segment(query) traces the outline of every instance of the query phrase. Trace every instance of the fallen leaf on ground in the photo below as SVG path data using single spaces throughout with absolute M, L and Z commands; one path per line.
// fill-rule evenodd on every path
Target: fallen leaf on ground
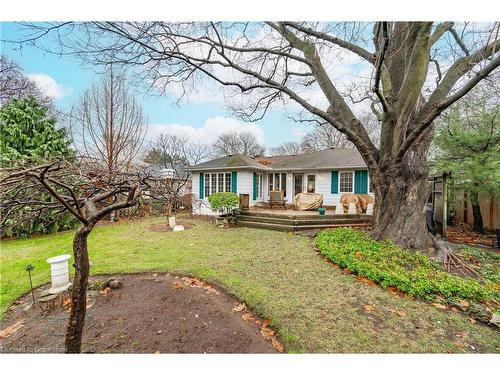
M 392 294 L 397 294 L 398 291 L 397 288 L 393 287 L 389 287 L 388 286 L 387 291 Z
M 25 320 L 21 320 L 17 322 L 0 331 L 0 339 L 1 339 L 5 338 L 19 330 L 19 329 L 23 327 Z
M 63 300 L 63 305 L 65 309 L 69 311 L 71 307 L 72 303 L 72 302 L 71 298 L 68 297 Z
M 343 271 L 344 273 L 349 274 L 352 272 L 347 268 L 344 268 Z
M 281 353 L 284 351 L 283 345 L 275 338 L 273 338 L 271 342 L 272 345 L 274 349 Z
M 270 319 L 265 319 L 263 322 L 263 327 L 265 327 L 269 326 L 272 322 L 272 320 Z
M 470 305 L 470 303 L 466 300 L 461 300 L 460 299 L 459 304 L 466 309 L 468 309 Z
M 436 308 L 444 310 L 447 309 L 447 306 L 444 305 L 439 303 L 433 303 L 433 304 Z
M 183 289 L 183 287 L 182 283 L 178 282 L 174 282 L 173 285 L 175 289 Z
M 374 306 L 369 304 L 365 304 L 363 307 L 365 311 L 369 312 L 374 310 Z
M 395 312 L 398 316 L 403 317 L 405 317 L 407 315 L 406 312 L 399 310 L 395 310 Z
M 249 313 L 246 313 L 242 315 L 242 319 L 248 321 L 253 321 L 255 320 L 255 316 L 253 314 Z
M 106 287 L 105 289 L 99 291 L 99 293 L 103 295 L 107 295 L 107 294 L 111 293 L 111 289 L 110 287 Z
M 366 277 L 362 276 L 358 276 L 357 279 L 358 281 L 371 286 L 378 285 L 374 281 L 369 279 Z
M 267 327 L 262 327 L 261 329 L 261 333 L 264 337 L 268 338 L 275 335 L 275 331 Z
M 476 320 L 472 318 L 469 317 L 470 322 L 473 324 L 477 323 L 476 322 Z
M 246 309 L 244 308 L 246 307 L 244 303 L 240 303 L 242 304 L 239 304 L 235 307 L 232 309 L 235 311 L 240 312 Z

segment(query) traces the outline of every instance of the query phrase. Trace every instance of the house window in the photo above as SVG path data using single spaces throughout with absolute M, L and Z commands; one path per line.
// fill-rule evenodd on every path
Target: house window
M 225 187 L 224 182 L 224 175 L 223 173 L 219 173 L 218 172 L 217 177 L 218 175 L 217 192 L 223 192 Z
M 225 192 L 231 192 L 231 173 L 225 173 Z
M 204 178 L 204 182 L 205 186 L 204 187 L 204 196 L 207 197 L 210 195 L 210 174 L 205 174 Z
M 269 174 L 269 191 L 276 190 L 283 190 L 283 196 L 286 197 L 286 173 L 276 173 L 272 174 Z
M 339 173 L 339 192 L 342 193 L 352 193 L 353 191 L 353 172 L 351 171 L 343 171 Z
M 205 193 L 205 197 L 207 197 L 211 194 L 218 192 L 231 192 L 231 173 L 206 173 L 204 180 L 205 184 L 204 189 Z
M 217 191 L 217 174 L 213 173 L 215 174 L 211 174 L 211 188 L 210 190 L 211 194 L 218 192 Z
M 262 198 L 263 191 L 262 193 L 263 187 L 263 175 L 262 173 L 258 173 L 256 174 L 257 180 L 257 184 L 256 189 L 257 187 L 256 197 L 258 198 Z
M 310 193 L 314 193 L 315 191 L 315 175 L 307 175 L 307 192 Z

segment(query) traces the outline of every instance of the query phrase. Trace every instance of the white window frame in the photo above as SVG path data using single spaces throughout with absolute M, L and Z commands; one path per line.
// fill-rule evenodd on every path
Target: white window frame
M 286 172 L 273 172 L 268 175 L 269 180 L 268 183 L 269 188 L 269 192 L 275 190 L 284 190 L 284 196 L 286 197 L 287 188 L 286 184 L 287 184 L 288 177 Z M 284 189 L 281 185 L 283 179 L 283 175 L 285 176 L 284 181 L 285 179 L 285 186 Z
M 231 192 L 231 173 L 225 172 L 213 172 L 209 173 L 204 173 L 204 192 L 205 198 L 214 193 L 221 192 Z M 220 186 L 219 179 L 222 174 L 222 186 Z M 213 177 L 215 176 L 215 182 Z
M 316 193 L 317 179 L 318 179 L 316 174 L 314 173 L 306 173 L 305 176 L 305 190 L 308 194 L 309 193 L 308 188 L 309 176 L 314 176 L 314 193 Z
M 369 194 L 373 194 L 374 192 L 371 184 L 371 180 L 369 172 L 367 173 L 368 177 L 368 192 Z
M 339 171 L 338 176 L 338 188 L 339 194 L 342 193 L 354 193 L 354 171 Z M 351 184 L 352 186 L 350 191 L 342 191 L 341 179 L 341 175 L 344 174 L 349 174 L 350 172 L 352 180 Z
M 258 199 L 262 199 L 263 195 L 263 173 L 258 173 L 256 174 L 257 180 L 257 191 L 256 198 Z

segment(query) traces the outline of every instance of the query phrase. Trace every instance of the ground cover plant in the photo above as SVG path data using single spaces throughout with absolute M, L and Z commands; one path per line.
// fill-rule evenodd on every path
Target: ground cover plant
M 179 221 L 187 220 L 194 225 L 191 230 L 180 232 L 157 232 L 149 230 L 150 225 L 165 222 L 166 218 L 153 218 L 99 226 L 89 235 L 89 257 L 92 262 L 91 275 L 159 271 L 195 276 L 227 290 L 263 318 L 270 319 L 273 328 L 277 330 L 287 352 L 498 352 L 500 348 L 500 333 L 480 323 L 473 324 L 467 316 L 447 310 L 442 310 L 416 299 L 402 297 L 389 293 L 381 288 L 361 283 L 352 275 L 335 268 L 315 251 L 309 238 L 288 233 L 238 227 L 222 230 L 208 221 L 178 216 Z M 24 269 L 29 262 L 36 266 L 33 275 L 35 286 L 50 282 L 50 271 L 45 259 L 55 255 L 71 252 L 73 232 L 69 231 L 28 239 L 2 241 L 0 256 L 1 289 L 0 304 L 2 316 L 16 298 L 29 292 L 29 280 Z
M 441 264 L 432 260 L 426 254 L 402 249 L 388 241 L 376 241 L 368 237 L 367 233 L 347 228 L 338 228 L 338 229 L 321 232 L 316 239 L 316 244 L 322 254 L 335 263 L 355 273 L 369 278 L 385 287 L 394 287 L 410 295 L 427 300 L 434 300 L 438 297 L 453 298 L 461 298 L 481 302 L 487 302 L 500 299 L 500 291 L 499 286 L 494 277 L 481 283 L 477 280 L 453 275 L 443 270 Z

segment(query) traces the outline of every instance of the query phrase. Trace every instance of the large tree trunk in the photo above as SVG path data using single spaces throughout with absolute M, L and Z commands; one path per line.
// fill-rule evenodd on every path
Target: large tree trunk
M 433 237 L 428 231 L 426 221 L 426 204 L 429 192 L 427 154 L 432 139 L 433 129 L 429 129 L 427 133 L 415 144 L 400 163 L 396 163 L 394 159 L 388 158 L 379 169 L 370 168 L 370 174 L 374 180 L 375 203 L 374 208 L 372 238 L 379 240 L 392 240 L 399 246 L 410 249 L 426 249 L 433 245 Z
M 65 341 L 65 349 L 66 353 L 80 353 L 83 329 L 85 321 L 86 309 L 86 292 L 88 283 L 89 269 L 89 262 L 87 244 L 87 238 L 93 228 L 94 223 L 86 225 L 82 225 L 75 234 L 73 245 L 75 272 L 71 300 L 71 306 Z
M 391 240 L 403 247 L 413 249 L 420 249 L 427 248 L 432 245 L 432 238 L 427 229 L 425 213 L 425 206 L 428 196 L 428 188 L 427 175 L 423 176 L 410 170 L 402 170 L 400 171 L 388 172 L 380 175 L 377 179 L 380 186 L 376 189 L 372 237 L 378 240 Z
M 482 233 L 484 232 L 483 227 L 483 223 L 480 206 L 479 201 L 478 193 L 476 191 L 475 193 L 471 193 L 470 197 L 472 206 L 473 216 L 473 229 L 475 232 Z

